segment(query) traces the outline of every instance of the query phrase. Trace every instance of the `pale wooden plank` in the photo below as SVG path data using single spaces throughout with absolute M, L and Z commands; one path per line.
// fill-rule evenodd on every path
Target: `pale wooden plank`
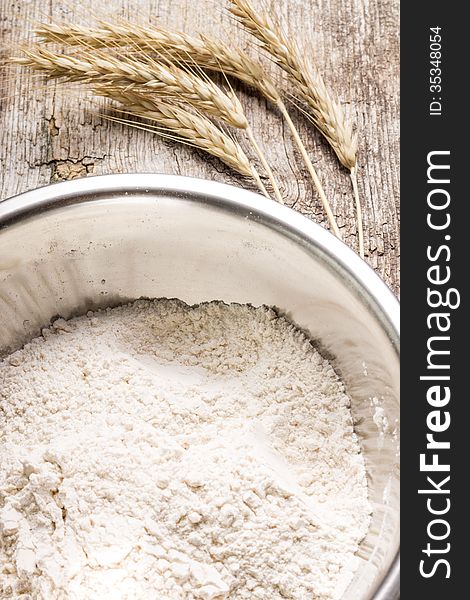
M 316 61 L 330 85 L 348 105 L 360 131 L 359 185 L 365 214 L 367 260 L 396 293 L 399 288 L 399 144 L 398 0 L 272 0 L 271 4 L 288 24 L 290 32 L 312 47 Z M 142 171 L 185 174 L 249 186 L 218 162 L 190 149 L 162 141 L 151 134 L 101 120 L 98 105 L 90 103 L 85 91 L 48 84 L 46 90 L 37 78 L 13 76 L 2 68 L 0 88 L 0 199 L 53 181 L 90 174 Z M 275 171 L 288 204 L 326 226 L 322 209 L 282 120 L 263 100 L 241 91 L 248 115 Z M 159 18 L 164 23 L 191 32 L 202 30 L 226 37 L 228 33 L 246 47 L 248 38 L 235 29 L 225 10 L 226 2 L 203 0 L 108 0 L 105 15 L 136 19 L 146 22 Z M 28 38 L 34 22 L 49 16 L 89 25 L 93 15 L 103 16 L 95 1 L 86 0 L 58 3 L 51 0 L 48 6 L 41 0 L 0 0 L 1 48 L 6 56 L 22 41 Z M 356 227 L 349 180 L 332 153 L 300 115 L 294 114 L 295 121 L 316 164 L 347 243 L 353 246 L 356 242 Z

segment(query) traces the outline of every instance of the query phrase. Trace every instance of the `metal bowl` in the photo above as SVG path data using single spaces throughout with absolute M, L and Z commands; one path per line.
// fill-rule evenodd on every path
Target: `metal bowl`
M 373 513 L 371 528 L 359 551 L 360 566 L 343 599 L 390 600 L 398 598 L 398 576 L 399 520 L 397 439 L 399 404 L 399 362 L 398 303 L 386 286 L 358 256 L 326 231 L 294 211 L 242 189 L 207 181 L 172 176 L 135 174 L 95 177 L 57 184 L 32 191 L 0 203 L 0 353 L 4 354 L 25 344 L 57 315 L 65 317 L 141 297 L 177 297 L 191 304 L 211 300 L 275 306 L 318 342 L 343 378 L 351 398 L 353 415 L 366 460 Z

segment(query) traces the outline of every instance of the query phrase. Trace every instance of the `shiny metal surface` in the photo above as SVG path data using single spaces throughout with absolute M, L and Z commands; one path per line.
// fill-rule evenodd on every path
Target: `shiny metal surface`
M 114 175 L 70 181 L 35 190 L 0 203 L 0 355 L 20 347 L 56 315 L 66 317 L 101 306 L 106 306 L 141 297 L 177 297 L 191 304 L 209 300 L 274 305 L 315 339 L 343 377 L 351 397 L 353 415 L 366 459 L 373 515 L 370 531 L 360 548 L 361 565 L 350 587 L 344 592 L 344 600 L 393 600 L 398 598 L 398 577 L 399 519 L 397 439 L 399 411 L 399 312 L 398 303 L 385 285 L 361 259 L 329 233 L 292 210 L 244 190 L 212 182 L 162 175 Z M 374 398 L 384 410 L 389 426 L 381 429 L 374 420 Z

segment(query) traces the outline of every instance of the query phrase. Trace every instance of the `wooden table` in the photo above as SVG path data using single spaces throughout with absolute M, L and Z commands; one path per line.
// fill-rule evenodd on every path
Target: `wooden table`
M 272 0 L 268 5 L 277 11 L 291 33 L 308 46 L 327 83 L 338 95 L 357 123 L 360 138 L 359 187 L 365 214 L 365 240 L 367 260 L 397 294 L 399 287 L 399 6 L 398 0 Z M 0 199 L 52 182 L 94 174 L 129 172 L 173 173 L 214 179 L 238 185 L 248 185 L 218 161 L 190 148 L 162 140 L 153 134 L 104 120 L 100 115 L 100 104 L 79 87 L 48 83 L 28 74 L 2 69 L 0 75 Z M 0 0 L 0 46 L 6 58 L 23 41 L 32 38 L 33 23 L 51 18 L 88 25 L 96 18 L 124 18 L 147 22 L 151 19 L 192 33 L 200 31 L 230 39 L 248 49 L 250 43 L 227 16 L 225 0 L 109 0 L 105 3 L 88 0 Z M 308 217 L 326 226 L 324 214 L 287 129 L 279 115 L 260 98 L 246 90 L 239 90 L 249 118 L 275 172 L 287 204 L 294 207 Z M 317 167 L 346 243 L 356 248 L 356 223 L 349 179 L 329 148 L 293 108 L 294 119 Z

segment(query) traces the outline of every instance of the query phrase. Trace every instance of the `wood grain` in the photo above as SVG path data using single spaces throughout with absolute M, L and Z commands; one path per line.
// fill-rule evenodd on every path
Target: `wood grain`
M 357 124 L 360 138 L 359 187 L 364 209 L 366 259 L 397 294 L 399 286 L 399 0 L 272 0 L 268 5 L 280 14 L 289 32 L 300 38 L 313 54 L 327 82 L 345 104 Z M 94 174 L 129 172 L 175 173 L 213 179 L 239 185 L 248 185 L 219 162 L 189 148 L 163 141 L 153 134 L 109 122 L 99 116 L 103 106 L 79 86 L 67 87 L 4 67 L 0 72 L 0 199 L 55 181 Z M 0 48 L 4 59 L 16 51 L 20 43 L 32 38 L 31 31 L 36 22 L 51 19 L 90 25 L 96 17 L 133 19 L 144 23 L 157 21 L 193 33 L 199 30 L 228 39 L 249 49 L 251 43 L 227 15 L 225 0 L 107 0 L 106 5 L 89 0 L 61 2 L 38 0 L 0 0 Z M 275 172 L 287 204 L 326 227 L 327 223 L 319 201 L 287 129 L 277 113 L 249 91 L 237 88 L 257 136 Z M 300 114 L 293 109 L 293 116 L 317 168 L 346 242 L 356 249 L 357 243 L 352 192 L 347 172 L 341 168 L 332 152 Z

